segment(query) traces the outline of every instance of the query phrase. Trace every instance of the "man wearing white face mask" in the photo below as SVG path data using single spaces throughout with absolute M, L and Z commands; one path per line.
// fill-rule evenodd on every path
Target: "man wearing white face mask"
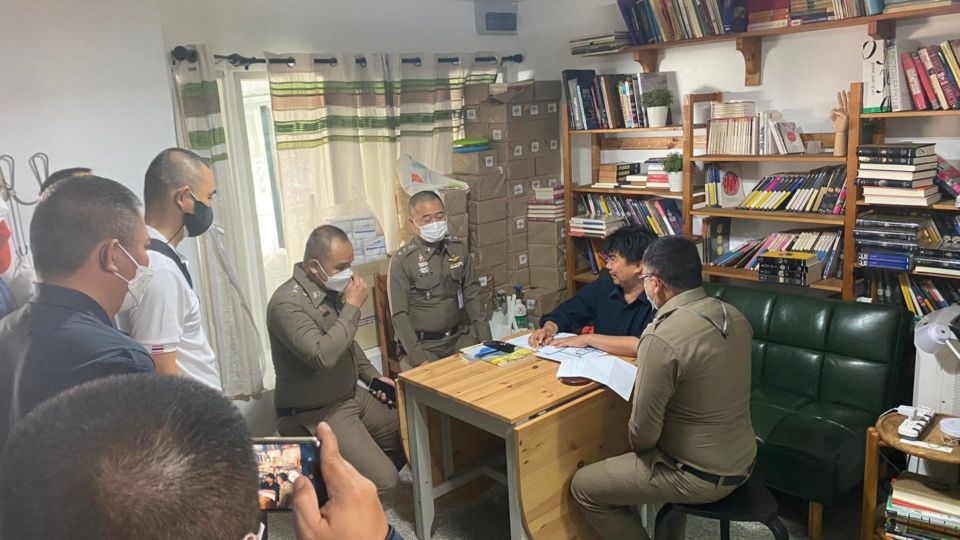
M 113 327 L 113 318 L 128 294 L 138 298 L 149 277 L 147 247 L 148 238 L 136 196 L 117 182 L 93 176 L 82 176 L 64 180 L 46 192 L 38 204 L 31 223 L 31 241 L 35 266 L 40 280 L 37 294 L 26 304 L 0 321 L 0 448 L 14 424 L 41 403 L 65 390 L 87 381 L 115 374 L 153 372 L 155 364 L 143 347 Z
M 418 231 L 418 236 L 409 244 L 399 249 L 390 262 L 388 292 L 391 316 L 402 351 L 400 361 L 401 369 L 405 371 L 426 362 L 452 355 L 459 349 L 491 338 L 490 328 L 485 316 L 479 295 L 480 289 L 473 262 L 462 239 L 448 235 L 444 203 L 434 191 L 421 191 L 411 196 L 408 207 L 411 222 Z M 460 325 L 461 320 L 470 320 L 470 325 Z
M 398 481 L 397 472 L 405 463 L 400 440 L 398 415 L 390 400 L 382 393 L 372 394 L 356 385 L 358 378 L 368 385 L 376 378 L 391 386 L 393 382 L 376 371 L 354 339 L 360 316 L 360 309 L 368 294 L 365 282 L 352 274 L 353 248 L 345 233 L 337 227 L 326 225 L 314 230 L 308 239 L 302 262 L 295 265 L 292 277 L 274 292 L 267 309 L 267 324 L 276 376 L 275 401 L 279 434 L 283 436 L 316 435 L 316 425 L 323 420 L 330 425 L 340 442 L 340 450 L 349 461 L 382 492 L 394 488 Z

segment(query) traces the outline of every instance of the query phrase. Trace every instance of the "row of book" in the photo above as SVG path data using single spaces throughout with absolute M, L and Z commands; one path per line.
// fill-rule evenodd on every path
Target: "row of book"
M 858 216 L 855 223 L 854 238 L 857 249 L 857 264 L 862 267 L 947 276 L 960 276 L 960 216 L 948 216 L 937 213 L 933 216 L 901 213 L 869 211 Z
M 938 44 L 919 48 L 915 51 L 902 51 L 899 45 L 893 40 L 885 41 L 884 61 L 890 74 L 889 78 L 890 106 L 885 109 L 896 112 L 915 109 L 919 110 L 960 109 L 960 39 L 951 39 Z
M 940 200 L 942 196 L 934 182 L 937 175 L 938 164 L 934 143 L 901 143 L 900 144 L 860 145 L 857 150 L 859 164 L 856 185 L 861 186 L 866 204 L 874 204 L 916 206 L 927 206 Z
M 819 168 L 805 173 L 778 173 L 764 177 L 746 197 L 738 208 L 754 210 L 802 212 L 840 215 L 844 210 L 846 201 L 846 165 L 838 165 Z
M 915 316 L 923 316 L 937 310 L 953 304 L 960 304 L 960 281 L 932 278 L 921 276 L 914 276 L 904 272 L 897 272 L 873 270 L 868 272 L 867 277 L 868 292 L 872 303 L 902 307 L 908 310 Z
M 750 240 L 740 246 L 709 261 L 710 265 L 751 270 L 758 270 L 762 256 L 768 252 L 805 252 L 815 254 L 821 265 L 820 278 L 840 277 L 842 257 L 842 232 L 834 230 L 816 230 L 812 231 L 790 231 L 773 233 L 763 239 Z
M 707 153 L 726 155 L 772 155 L 805 153 L 805 147 L 797 123 L 784 120 L 782 113 L 778 111 L 767 111 L 757 112 L 755 103 L 751 101 L 735 101 L 731 102 L 711 102 L 707 139 Z
M 815 253 L 796 251 L 767 251 L 759 256 L 758 273 L 758 282 L 773 283 L 802 286 L 807 286 L 823 279 L 822 273 L 824 264 Z
M 534 222 L 539 221 L 544 222 L 556 222 L 563 221 L 564 217 L 564 211 L 563 190 L 561 186 L 555 186 L 553 187 L 543 187 L 533 188 L 534 195 L 527 203 L 527 222 Z
M 669 181 L 664 164 L 665 158 L 659 157 L 652 157 L 643 162 L 622 162 L 600 165 L 598 173 L 598 181 L 593 183 L 591 187 L 611 189 L 619 188 L 634 189 L 669 189 Z
M 939 540 L 960 538 L 960 487 L 956 483 L 903 471 L 892 483 L 892 490 L 886 504 L 884 530 L 888 538 L 919 540 Z
M 679 235 L 683 233 L 683 220 L 680 208 L 676 200 L 665 198 L 641 199 L 610 195 L 586 194 L 581 197 L 582 213 L 570 219 L 570 236 L 602 238 L 608 236 L 624 225 L 637 225 L 658 236 Z
M 581 130 L 647 127 L 648 123 L 646 108 L 642 106 L 641 96 L 655 89 L 661 88 L 668 89 L 667 74 L 663 72 L 628 74 L 596 75 L 595 70 L 563 70 L 562 75 L 568 108 L 569 124 L 572 129 Z M 672 121 L 668 113 L 668 124 Z

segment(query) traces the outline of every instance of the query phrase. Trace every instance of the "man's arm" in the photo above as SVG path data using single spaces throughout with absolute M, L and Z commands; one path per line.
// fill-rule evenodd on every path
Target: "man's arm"
M 632 336 L 616 336 L 596 334 L 588 334 L 588 344 L 593 347 L 611 354 L 620 356 L 635 357 L 637 354 L 640 342 L 639 338 Z
M 548 321 L 553 321 L 558 327 L 560 332 L 572 332 L 579 329 L 596 319 L 596 298 L 599 293 L 598 280 L 583 287 L 571 298 L 562 303 L 541 319 L 541 327 Z
M 390 261 L 388 273 L 389 277 L 388 286 L 388 301 L 391 315 L 396 335 L 412 365 L 419 365 L 426 361 L 435 360 L 435 355 L 431 354 L 422 347 L 408 315 L 409 303 L 409 293 L 412 282 L 394 256 Z
M 178 369 L 176 363 L 176 352 L 152 353 L 150 354 L 155 364 L 157 373 L 169 375 L 178 375 Z
M 492 339 L 489 322 L 486 319 L 480 294 L 481 289 L 476 275 L 474 259 L 468 255 L 465 255 L 466 261 L 466 270 L 462 293 L 464 298 L 465 308 L 474 328 L 478 342 L 487 341 Z
M 140 303 L 134 308 L 125 313 L 129 326 L 130 336 L 150 351 L 158 373 L 174 375 L 179 374 L 176 362 L 177 349 L 184 333 L 184 312 L 187 308 L 188 298 L 179 277 L 166 268 L 156 267 L 145 291 Z
M 289 349 L 295 353 L 299 360 L 316 371 L 331 369 L 342 356 L 353 344 L 360 316 L 360 309 L 351 304 L 344 304 L 337 320 L 331 328 L 325 332 L 321 330 L 304 308 L 294 302 L 284 301 L 273 305 L 268 311 L 268 323 L 274 336 Z
M 672 348 L 656 335 L 648 335 L 641 341 L 638 353 L 638 372 L 633 394 L 633 408 L 629 424 L 629 438 L 632 448 L 636 451 L 648 450 L 656 446 L 662 431 L 666 407 L 669 400 L 675 392 L 678 378 L 678 361 Z
M 373 366 L 360 346 L 354 341 L 355 354 L 358 358 L 357 362 L 358 374 L 361 381 L 365 384 L 369 386 L 371 381 L 381 376 L 379 372 Z

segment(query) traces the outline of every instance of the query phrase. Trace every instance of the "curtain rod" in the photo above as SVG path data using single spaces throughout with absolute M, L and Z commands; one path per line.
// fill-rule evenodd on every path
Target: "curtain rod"
M 225 60 L 235 67 L 243 67 L 247 69 L 254 64 L 294 64 L 295 60 L 291 57 L 270 59 L 251 57 L 245 57 L 236 53 L 226 55 L 215 54 L 214 58 L 218 60 Z M 177 46 L 170 53 L 174 61 L 185 61 L 193 63 L 198 60 L 196 50 L 189 49 L 183 46 Z M 513 55 L 500 57 L 499 63 L 512 62 L 519 63 L 523 62 L 523 55 L 518 53 Z M 336 58 L 315 58 L 314 63 L 336 66 L 338 62 Z M 422 59 L 418 57 L 402 58 L 402 63 L 418 66 L 422 65 Z M 437 62 L 458 65 L 460 61 L 459 57 L 439 57 Z M 498 63 L 498 58 L 494 56 L 475 57 L 475 62 L 488 63 Z M 355 62 L 362 67 L 366 67 L 367 62 L 365 57 L 358 57 Z

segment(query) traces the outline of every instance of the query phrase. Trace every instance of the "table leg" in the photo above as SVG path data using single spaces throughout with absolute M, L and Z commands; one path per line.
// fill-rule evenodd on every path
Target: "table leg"
M 440 421 L 440 431 L 442 450 L 442 459 L 443 479 L 447 480 L 453 477 L 454 472 L 451 419 L 450 415 L 442 414 Z
M 410 464 L 412 468 L 417 536 L 421 540 L 429 540 L 434 517 L 434 507 L 433 486 L 429 434 L 425 407 L 419 404 L 415 391 L 412 387 L 407 389 L 406 400 L 407 425 L 411 457 Z
M 863 496 L 861 520 L 861 531 L 860 536 L 861 540 L 871 540 L 876 528 L 876 514 L 879 459 L 879 435 L 875 427 L 868 427 L 866 435 L 866 443 L 864 469 Z
M 517 432 L 510 427 L 505 435 L 506 453 L 506 464 L 511 540 L 524 540 L 528 538 L 525 528 L 523 511 L 520 500 L 519 488 L 520 484 L 519 473 L 519 462 Z

